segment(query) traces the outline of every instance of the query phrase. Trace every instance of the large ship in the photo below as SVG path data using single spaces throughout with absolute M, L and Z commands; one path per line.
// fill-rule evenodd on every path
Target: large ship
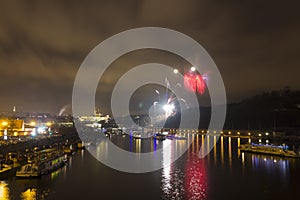
M 48 174 L 50 172 L 63 166 L 66 161 L 66 154 L 59 150 L 54 148 L 50 149 L 47 149 L 39 151 L 33 153 L 33 155 L 29 156 L 27 164 L 23 165 L 16 173 L 16 177 L 24 177 L 22 178 L 36 177 L 40 176 L 44 174 Z
M 262 144 L 258 144 L 253 143 L 249 144 L 246 144 L 240 145 L 239 149 L 242 151 L 247 152 L 256 153 L 273 155 L 278 156 L 287 157 L 300 158 L 300 154 L 292 150 L 288 150 L 288 147 L 284 145 L 285 146 L 268 145 Z

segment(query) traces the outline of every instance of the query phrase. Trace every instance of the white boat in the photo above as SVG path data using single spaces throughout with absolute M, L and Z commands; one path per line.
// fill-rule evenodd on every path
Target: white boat
M 36 177 L 40 176 L 44 174 L 47 174 L 52 171 L 63 166 L 65 164 L 67 157 L 66 158 L 67 155 L 57 149 L 48 149 L 40 151 L 34 153 L 30 159 L 29 159 L 27 164 L 23 165 L 16 173 L 16 177 L 24 177 L 22 178 Z

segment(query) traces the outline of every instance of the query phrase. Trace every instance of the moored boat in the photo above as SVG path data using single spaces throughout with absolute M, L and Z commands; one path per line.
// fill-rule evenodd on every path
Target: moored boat
M 68 155 L 69 155 L 69 156 L 73 154 L 74 150 L 73 146 L 71 145 L 67 146 L 66 145 L 63 149 L 63 152 Z
M 296 151 L 290 150 L 286 147 L 288 146 L 284 146 L 268 145 L 260 144 L 250 143 L 252 144 L 248 144 L 240 145 L 239 149 L 242 151 L 247 152 L 256 153 L 273 155 L 278 156 L 287 157 L 300 158 L 300 154 L 295 152 Z
M 15 175 L 17 170 L 21 167 L 20 166 L 19 164 L 15 164 L 11 165 L 7 165 L 1 166 L 0 171 L 0 180 L 2 180 L 6 179 Z
M 166 135 L 164 134 L 157 133 L 152 136 L 154 139 L 161 140 L 165 140 L 166 139 Z
M 22 166 L 21 167 L 16 173 L 16 177 L 28 178 L 31 177 L 37 177 L 55 170 L 61 167 L 65 164 L 66 160 L 66 154 L 65 154 L 61 151 L 57 149 L 53 148 L 54 149 L 47 149 L 40 151 L 36 152 L 32 155 L 29 158 L 28 163 Z

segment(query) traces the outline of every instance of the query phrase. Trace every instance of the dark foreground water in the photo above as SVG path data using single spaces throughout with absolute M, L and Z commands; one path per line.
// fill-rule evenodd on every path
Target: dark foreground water
M 50 174 L 37 179 L 11 179 L 0 182 L 0 200 L 13 199 L 107 199 L 300 199 L 300 163 L 299 159 L 286 159 L 270 156 L 242 153 L 237 149 L 238 143 L 247 143 L 248 139 L 229 138 L 225 137 L 220 139 L 215 148 L 211 151 L 209 155 L 203 159 L 198 157 L 201 146 L 205 140 L 214 140 L 214 135 L 207 138 L 198 135 L 186 153 L 171 166 L 154 172 L 142 174 L 130 174 L 113 170 L 97 161 L 87 150 L 83 151 L 79 151 L 69 158 L 68 165 Z M 133 139 L 124 138 L 120 136 L 114 136 L 110 139 L 121 145 L 127 146 L 130 139 L 132 151 L 142 152 L 144 148 L 151 146 L 162 145 L 169 140 L 164 141 Z M 178 145 L 188 141 L 182 140 L 177 140 Z

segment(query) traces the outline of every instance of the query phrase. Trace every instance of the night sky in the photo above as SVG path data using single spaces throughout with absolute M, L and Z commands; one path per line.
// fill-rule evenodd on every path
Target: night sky
M 264 1 L 260 0 L 244 1 L 185 1 L 163 0 L 111 1 L 55 1 L 9 1 L 0 2 L 0 89 L 1 93 L 0 104 L 0 111 L 11 110 L 14 104 L 21 111 L 38 111 L 58 113 L 61 107 L 67 104 L 71 104 L 72 89 L 77 70 L 84 59 L 93 48 L 108 37 L 128 29 L 147 26 L 165 27 L 179 31 L 197 40 L 209 53 L 217 65 L 223 78 L 229 102 L 235 102 L 263 91 L 278 90 L 288 85 L 293 89 L 300 89 L 299 73 L 300 27 L 299 6 L 296 1 Z M 112 85 L 120 75 L 133 66 L 150 61 L 162 62 L 175 66 L 185 62 L 163 52 L 151 50 L 147 50 L 140 52 L 133 52 L 116 60 L 101 81 L 97 95 L 97 104 L 105 111 Z

